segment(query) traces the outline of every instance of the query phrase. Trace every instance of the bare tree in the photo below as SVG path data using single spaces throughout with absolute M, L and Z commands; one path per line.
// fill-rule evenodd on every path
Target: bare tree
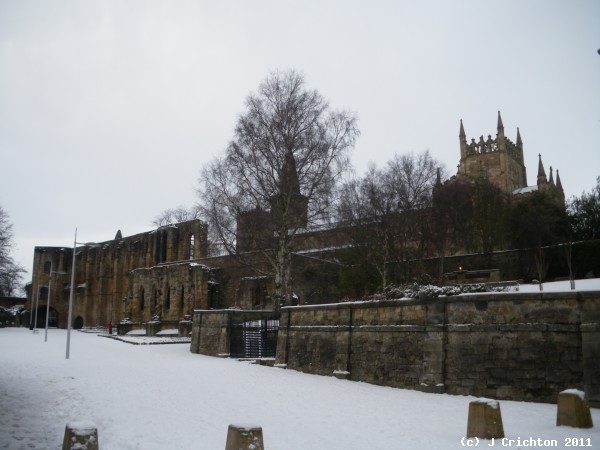
M 441 170 L 441 163 L 432 158 L 429 151 L 425 151 L 416 155 L 412 153 L 398 155 L 396 154 L 392 160 L 387 163 L 388 168 L 387 175 L 389 187 L 394 193 L 397 200 L 397 207 L 399 211 L 412 211 L 431 206 L 431 200 L 432 190 L 435 184 L 438 170 Z
M 188 208 L 181 206 L 174 208 L 169 208 L 163 211 L 153 219 L 152 224 L 157 227 L 160 227 L 172 224 L 200 218 L 200 207 L 196 205 Z
M 372 164 L 362 178 L 348 181 L 342 186 L 338 208 L 338 216 L 340 220 L 350 225 L 353 249 L 351 253 L 352 265 L 367 273 L 374 271 L 377 275 L 378 280 L 376 284 L 367 279 L 362 280 L 365 285 L 358 294 L 363 294 L 368 289 L 367 285 L 375 284 L 375 287 L 384 288 L 388 282 L 388 264 L 395 253 L 398 217 L 395 213 L 397 202 L 388 184 L 384 182 L 387 174 Z M 356 273 L 350 277 L 356 280 Z
M 297 230 L 323 221 L 328 211 L 331 193 L 339 176 L 349 167 L 349 153 L 359 133 L 354 115 L 344 111 L 330 111 L 327 102 L 317 91 L 306 89 L 303 77 L 295 71 L 273 73 L 261 83 L 257 92 L 246 98 L 246 109 L 237 122 L 233 138 L 224 157 L 215 160 L 201 171 L 199 194 L 203 215 L 208 220 L 213 239 L 217 239 L 231 255 L 252 249 L 261 251 L 270 263 L 275 282 L 275 309 L 279 308 L 280 302 L 290 303 L 292 298 L 291 259 Z
M 421 212 L 430 207 L 432 191 L 440 164 L 430 156 L 429 151 L 417 155 L 411 154 L 395 155 L 393 159 L 387 163 L 384 169 L 378 169 L 374 166 L 370 167 L 362 178 L 345 183 L 342 189 L 338 207 L 338 213 L 340 220 L 351 223 L 353 239 L 356 250 L 355 261 L 362 260 L 377 273 L 379 278 L 377 287 L 385 288 L 389 281 L 388 267 L 391 262 L 405 260 L 408 256 L 417 254 L 420 247 L 419 240 L 421 236 L 418 218 Z
M 473 246 L 472 250 L 482 252 L 489 267 L 493 251 L 503 246 L 507 235 L 510 205 L 507 197 L 502 190 L 488 181 L 488 180 L 474 182 L 473 188 L 472 198 L 473 208 Z
M 21 287 L 21 282 L 23 275 L 26 271 L 25 268 L 15 262 L 11 254 L 14 246 L 14 239 L 13 226 L 10 221 L 8 213 L 0 206 L 0 296 L 12 296 L 18 288 Z
M 472 221 L 473 213 L 473 207 L 472 203 L 473 189 L 469 183 L 457 181 L 437 185 L 433 193 L 433 201 L 430 221 L 428 229 L 428 239 L 433 246 L 439 258 L 439 278 L 442 279 L 445 271 L 445 256 L 467 248 L 472 245 L 473 231 Z

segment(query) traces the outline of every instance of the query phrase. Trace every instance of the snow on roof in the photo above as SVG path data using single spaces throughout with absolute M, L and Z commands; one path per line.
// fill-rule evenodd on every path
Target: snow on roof
M 532 185 L 534 186 L 528 186 L 520 188 L 513 190 L 513 195 L 516 195 L 530 193 L 538 190 L 538 186 L 536 185 Z

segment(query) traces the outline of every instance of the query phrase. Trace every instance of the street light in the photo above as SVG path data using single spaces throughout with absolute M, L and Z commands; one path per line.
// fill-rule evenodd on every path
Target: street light
M 70 353 L 70 337 L 72 325 L 72 313 L 74 293 L 75 276 L 76 260 L 76 245 L 79 244 L 91 247 L 101 247 L 101 245 L 96 243 L 80 243 L 76 241 L 77 237 L 77 229 L 76 227 L 73 248 L 73 255 L 71 271 L 71 284 L 69 301 L 68 314 L 67 336 L 66 347 L 66 359 L 69 359 Z
M 48 331 L 49 321 L 49 315 L 51 296 L 51 291 L 52 275 L 55 274 L 64 275 L 67 273 L 60 271 L 54 271 L 50 270 L 49 277 L 48 295 L 47 302 L 46 316 L 45 329 L 45 340 L 43 341 L 47 342 Z
M 39 305 L 39 282 L 36 291 L 35 311 L 34 325 L 33 328 L 33 332 L 36 333 L 38 332 L 37 327 L 38 303 Z M 33 291 L 32 293 L 32 305 L 33 303 Z

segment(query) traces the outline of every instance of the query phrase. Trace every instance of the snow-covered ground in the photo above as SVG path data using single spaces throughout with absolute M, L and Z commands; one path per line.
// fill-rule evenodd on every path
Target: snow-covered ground
M 575 287 L 577 291 L 581 291 L 600 290 L 600 278 L 594 278 L 592 279 L 581 279 L 575 280 Z M 556 282 L 547 282 L 543 283 L 543 292 L 567 292 L 571 291 L 570 285 L 570 281 L 560 281 Z M 519 286 L 519 292 L 539 292 L 539 284 L 524 284 Z
M 431 394 L 359 383 L 190 353 L 188 344 L 162 345 L 134 345 L 88 333 L 72 332 L 70 360 L 65 359 L 66 330 L 51 329 L 46 344 L 43 331 L 36 335 L 24 328 L 0 328 L 0 449 L 61 449 L 65 423 L 72 421 L 91 421 L 98 427 L 100 450 L 149 450 L 224 449 L 228 424 L 235 423 L 262 425 L 266 450 L 428 449 L 459 449 L 467 427 L 468 404 L 474 397 Z M 507 439 L 555 439 L 563 449 L 567 438 L 578 438 L 600 449 L 600 410 L 592 409 L 595 428 L 584 430 L 556 426 L 556 405 L 501 401 L 500 405 Z M 509 447 L 496 440 L 496 448 L 546 448 L 518 445 L 515 441 Z M 489 441 L 480 441 L 479 447 L 488 448 Z

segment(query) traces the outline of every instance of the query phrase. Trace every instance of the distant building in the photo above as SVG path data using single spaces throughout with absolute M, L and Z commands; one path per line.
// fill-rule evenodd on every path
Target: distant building
M 460 161 L 457 174 L 449 181 L 465 181 L 470 182 L 486 180 L 499 188 L 506 194 L 514 198 L 518 198 L 535 191 L 543 191 L 551 193 L 557 200 L 563 204 L 565 199 L 562 184 L 557 170 L 555 183 L 552 168 L 550 168 L 550 177 L 547 179 L 540 153 L 538 166 L 537 181 L 535 185 L 529 186 L 527 182 L 527 175 L 524 160 L 523 141 L 518 127 L 515 143 L 506 137 L 500 112 L 498 112 L 497 131 L 494 139 L 489 134 L 486 140 L 482 134 L 477 142 L 473 137 L 468 144 L 462 120 L 460 122 L 459 140 L 460 144 Z
M 124 238 L 119 230 L 113 240 L 77 247 L 73 312 L 73 327 L 102 326 L 126 318 L 134 322 L 146 322 L 157 316 L 163 321 L 178 321 L 192 314 L 194 309 L 240 308 L 245 309 L 273 309 L 273 278 L 268 275 L 270 267 L 262 250 L 271 248 L 274 230 L 269 226 L 284 209 L 298 229 L 292 267 L 295 293 L 301 304 L 313 304 L 339 301 L 339 254 L 352 243 L 352 228 L 348 223 L 306 230 L 308 201 L 301 193 L 294 158 L 290 152 L 285 159 L 280 190 L 285 195 L 269 199 L 269 210 L 256 208 L 239 215 L 237 219 L 238 234 L 237 251 L 244 254 L 243 260 L 227 256 L 207 257 L 207 225 L 198 219 L 169 225 L 147 232 Z M 548 180 L 540 156 L 536 185 L 528 186 L 523 154 L 523 144 L 519 129 L 514 143 L 505 136 L 501 116 L 498 112 L 497 135 L 468 143 L 462 121 L 459 134 L 460 162 L 457 174 L 445 183 L 487 180 L 497 186 L 508 196 L 518 198 L 536 190 L 551 192 L 564 205 L 564 194 L 558 172 L 554 182 L 552 168 Z M 37 327 L 44 327 L 48 301 L 50 325 L 65 328 L 67 324 L 73 249 L 69 247 L 35 247 L 32 277 L 26 308 L 37 308 Z

